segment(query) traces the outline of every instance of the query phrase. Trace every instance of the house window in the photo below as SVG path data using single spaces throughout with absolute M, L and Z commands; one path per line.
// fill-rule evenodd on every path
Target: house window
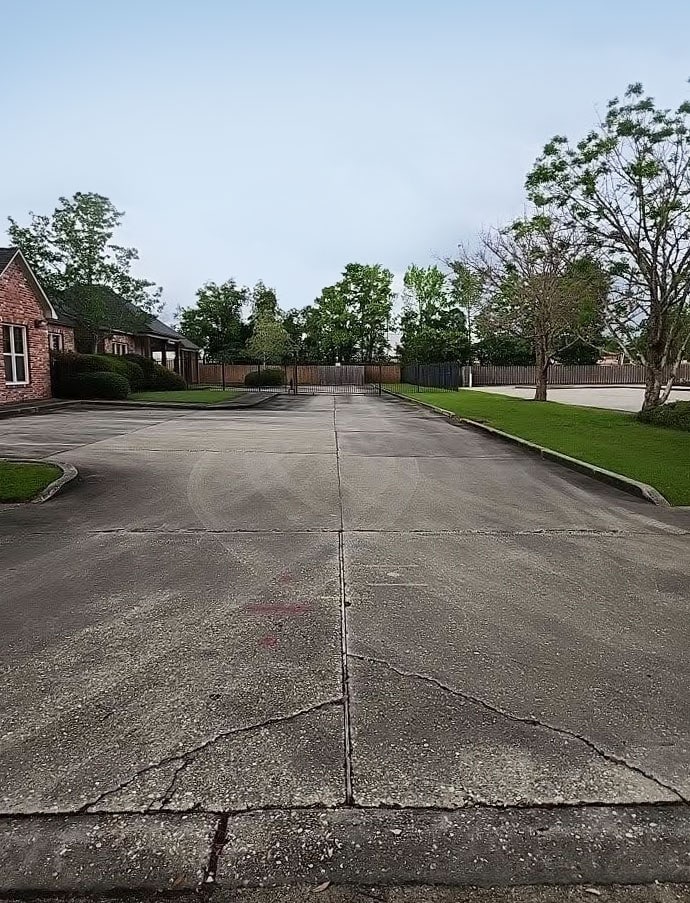
M 59 352 L 64 350 L 64 336 L 60 333 L 50 333 L 49 338 L 50 350 Z
M 112 354 L 116 355 L 123 356 L 129 353 L 129 348 L 127 344 L 118 342 L 112 342 Z
M 29 383 L 29 367 L 26 326 L 3 325 L 2 329 L 5 381 L 7 385 L 25 385 Z

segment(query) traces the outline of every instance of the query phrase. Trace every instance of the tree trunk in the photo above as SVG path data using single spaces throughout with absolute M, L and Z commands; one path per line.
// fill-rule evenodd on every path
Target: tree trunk
M 543 350 L 538 348 L 536 358 L 536 387 L 534 401 L 547 401 L 547 383 L 550 364 L 550 358 Z
M 659 405 L 662 386 L 662 369 L 660 356 L 654 353 L 650 353 L 646 364 L 645 377 L 645 391 L 642 410 L 647 410 Z

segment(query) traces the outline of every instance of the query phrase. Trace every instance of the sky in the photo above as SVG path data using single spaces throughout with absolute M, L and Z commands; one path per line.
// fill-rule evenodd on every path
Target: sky
M 608 100 L 638 80 L 664 105 L 675 105 L 690 94 L 690 4 L 679 0 L 550 0 L 484 0 L 320 0 L 185 0 L 0 0 L 2 109 L 0 121 L 0 245 L 7 214 L 25 223 L 29 211 L 51 213 L 59 196 L 87 190 L 106 195 L 126 214 L 116 240 L 140 250 L 136 272 L 164 287 L 165 316 L 194 303 L 195 290 L 206 281 L 264 282 L 276 288 L 283 309 L 310 304 L 350 261 L 384 264 L 400 279 L 409 263 L 428 265 L 470 242 L 480 229 L 500 224 L 524 210 L 524 177 L 547 139 L 557 133 L 577 138 L 590 128 Z

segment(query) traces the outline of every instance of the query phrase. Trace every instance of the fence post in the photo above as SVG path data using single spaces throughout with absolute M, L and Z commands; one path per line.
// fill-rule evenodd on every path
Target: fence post
M 378 383 L 378 395 L 381 396 L 382 392 L 382 365 L 380 362 L 378 370 L 379 374 Z

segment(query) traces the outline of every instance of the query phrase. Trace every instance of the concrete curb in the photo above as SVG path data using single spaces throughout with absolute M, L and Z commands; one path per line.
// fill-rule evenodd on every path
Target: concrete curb
M 497 439 L 517 446 L 544 459 L 585 475 L 660 507 L 672 507 L 668 500 L 652 486 L 558 452 L 476 421 L 459 417 L 451 412 L 426 402 L 415 400 L 408 396 L 385 389 L 386 394 L 409 403 L 421 406 L 441 415 L 454 424 L 490 435 Z
M 454 810 L 351 808 L 253 810 L 245 813 L 181 812 L 90 814 L 29 814 L 0 816 L 0 896 L 96 895 L 218 889 L 226 894 L 242 887 L 264 887 L 331 882 L 356 886 L 418 884 L 456 886 L 508 887 L 516 885 L 643 884 L 690 881 L 688 842 L 690 807 L 685 803 L 557 806 L 552 808 L 483 806 Z
M 27 503 L 17 502 L 8 504 L 39 504 L 47 501 L 61 491 L 71 482 L 76 479 L 79 475 L 77 468 L 71 464 L 64 462 L 42 459 L 21 459 L 5 457 L 1 459 L 15 463 L 38 464 L 45 464 L 54 465 L 62 471 L 62 474 L 52 482 L 35 497 Z
M 24 405 L 7 408 L 0 407 L 0 419 L 6 419 L 14 417 L 27 416 L 52 413 L 70 407 L 75 407 L 80 403 L 76 400 L 63 400 L 48 404 L 43 403 L 37 404 L 27 403 Z
M 261 395 L 246 402 L 231 401 L 214 404 L 191 403 L 128 401 L 116 401 L 92 399 L 80 401 L 80 407 L 85 408 L 93 407 L 104 408 L 112 408 L 180 410 L 233 410 L 250 409 L 263 404 L 279 395 L 281 393 L 270 393 L 272 394 Z

